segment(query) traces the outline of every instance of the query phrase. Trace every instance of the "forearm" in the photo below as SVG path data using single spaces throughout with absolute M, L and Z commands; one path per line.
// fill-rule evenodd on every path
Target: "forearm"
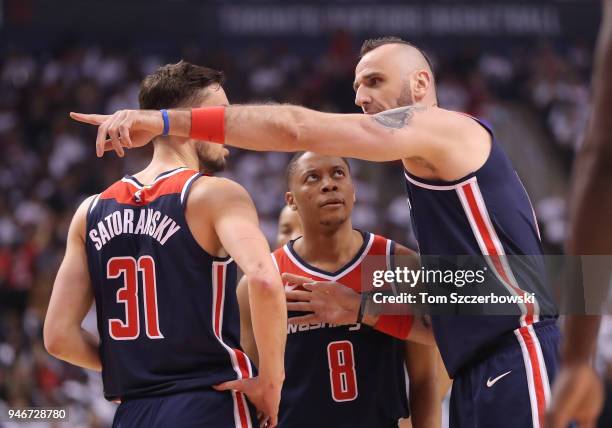
M 565 322 L 565 327 L 563 345 L 561 353 L 562 362 L 569 365 L 584 363 L 590 363 L 595 351 L 595 349 L 601 316 L 577 315 L 568 315 Z
M 252 327 L 258 353 L 259 369 L 260 375 L 275 380 L 284 379 L 284 353 L 287 331 L 287 311 L 283 287 L 280 281 L 263 281 L 256 279 L 249 279 L 249 298 L 251 310 Z
M 240 342 L 242 348 L 252 362 L 257 366 L 259 365 L 257 352 L 257 348 L 253 334 L 253 330 L 250 309 L 248 290 L 248 283 L 247 279 L 244 275 L 237 286 L 237 295 L 240 313 Z
M 317 113 L 301 107 L 289 105 L 261 105 L 253 106 L 228 106 L 225 111 L 225 144 L 245 149 L 261 151 L 301 151 L 310 149 L 304 140 L 300 138 L 298 121 L 302 118 Z
M 98 340 L 94 335 L 79 327 L 66 329 L 57 337 L 51 340 L 56 343 L 48 347 L 49 352 L 57 358 L 80 367 L 96 371 L 101 372 L 102 366 L 98 350 Z
M 438 387 L 435 378 L 427 378 L 418 383 L 411 381 L 409 390 L 410 402 L 410 409 L 413 428 L 439 428 L 441 425 L 441 402 L 439 398 Z
M 387 129 L 375 124 L 369 117 L 361 114 L 337 114 L 320 112 L 293 105 L 238 105 L 225 107 L 223 122 L 212 117 L 210 107 L 200 111 L 206 113 L 196 118 L 192 117 L 192 110 L 169 110 L 169 135 L 193 138 L 221 143 L 240 148 L 259 151 L 283 151 L 287 152 L 312 151 L 325 155 L 338 156 L 346 156 L 375 161 L 384 161 L 400 159 L 405 153 L 404 141 L 398 143 L 397 139 L 391 139 Z M 149 132 L 160 133 L 163 127 L 160 112 L 146 111 Z M 198 122 L 197 132 L 192 129 Z M 222 138 L 210 138 L 213 134 Z
M 216 142 L 245 149 L 261 151 L 299 151 L 308 149 L 305 139 L 299 139 L 299 130 L 298 118 L 303 118 L 306 111 L 306 118 L 318 112 L 296 106 L 288 105 L 241 105 L 226 107 L 224 117 L 224 140 Z M 182 137 L 189 137 L 192 133 L 192 110 L 169 110 L 170 129 L 170 135 Z M 156 115 L 160 114 L 156 112 L 150 112 Z
M 410 382 L 410 406 L 413 423 L 414 428 L 427 427 L 440 427 L 441 421 L 441 402 L 439 397 L 438 374 L 438 362 L 437 349 L 433 346 L 418 344 L 410 342 L 405 342 L 405 351 L 406 365 Z

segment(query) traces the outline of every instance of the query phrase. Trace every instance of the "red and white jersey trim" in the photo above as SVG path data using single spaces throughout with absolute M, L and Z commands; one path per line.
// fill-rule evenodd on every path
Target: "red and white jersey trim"
M 512 296 L 523 296 L 526 292 L 521 289 L 510 267 L 502 244 L 492 223 L 476 178 L 472 177 L 455 188 L 482 254 L 487 256 L 487 262 L 498 279 Z M 539 321 L 539 305 L 536 298 L 535 303 L 517 303 L 521 311 L 520 325 L 524 326 Z
M 526 370 L 527 381 L 530 399 L 533 428 L 539 428 L 543 427 L 545 413 L 548 403 L 550 403 L 550 384 L 544 358 L 539 340 L 532 325 L 528 325 L 515 330 L 514 332 L 519 342 L 521 349 Z
M 135 180 L 130 177 L 123 177 L 120 181 L 131 184 L 137 188 L 142 189 L 146 187 L 153 187 L 157 182 L 182 172 L 188 168 L 185 167 L 180 167 L 173 170 L 163 174 L 159 175 L 151 184 L 143 186 Z
M 181 193 L 180 200 L 182 204 L 185 202 L 186 193 L 190 186 L 193 181 L 200 176 L 200 172 L 196 172 L 187 180 L 183 186 Z
M 375 235 L 369 232 L 368 237 L 368 241 L 359 258 L 340 272 L 333 276 L 318 272 L 311 269 L 300 262 L 292 253 L 289 249 L 288 244 L 283 246 L 283 250 L 292 263 L 303 271 L 313 276 L 325 279 L 331 281 L 337 281 L 344 276 L 348 274 L 361 264 L 363 260 L 369 253 L 374 241 Z
M 222 334 L 225 293 L 227 266 L 233 259 L 223 261 L 219 261 L 213 262 L 212 282 L 213 286 L 213 299 L 212 317 L 214 334 L 221 345 L 228 351 L 233 367 L 238 379 L 249 378 L 253 376 L 251 364 L 247 356 L 240 350 L 232 348 L 223 342 Z M 234 419 L 236 428 L 253 428 L 247 402 L 245 396 L 241 392 L 232 391 L 232 395 L 234 402 Z

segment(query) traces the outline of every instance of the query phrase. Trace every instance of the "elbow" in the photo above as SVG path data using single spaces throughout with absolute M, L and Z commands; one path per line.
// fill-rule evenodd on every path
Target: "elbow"
M 279 274 L 276 271 L 270 272 L 260 265 L 250 272 L 246 274 L 249 284 L 249 288 L 251 291 L 261 295 L 272 296 L 277 294 L 285 296 L 284 295 L 280 282 Z
M 43 328 L 43 343 L 45 348 L 49 354 L 59 359 L 65 360 L 68 342 L 69 343 L 74 330 L 70 325 L 56 320 L 49 320 L 48 317 L 45 321 Z
M 274 280 L 273 282 L 270 278 L 263 275 L 256 274 L 249 277 L 249 285 L 250 289 L 258 293 L 264 294 L 266 295 L 273 294 L 279 289 L 276 285 Z
M 51 326 L 49 322 L 46 322 L 44 326 L 43 335 L 43 339 L 45 348 L 49 354 L 57 358 L 61 358 L 63 350 L 63 346 L 62 345 L 65 341 L 65 334 L 63 333 L 63 329 Z

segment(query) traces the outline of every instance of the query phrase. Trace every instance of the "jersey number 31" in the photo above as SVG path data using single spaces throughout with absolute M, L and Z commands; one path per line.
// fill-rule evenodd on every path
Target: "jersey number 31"
M 142 288 L 145 313 L 146 335 L 151 339 L 159 339 L 164 338 L 159 327 L 156 286 L 155 264 L 152 256 L 142 256 L 137 260 L 132 257 L 112 257 L 107 264 L 107 279 L 116 279 L 123 275 L 123 287 L 118 290 L 116 294 L 117 303 L 123 303 L 125 311 L 125 321 L 116 318 L 108 320 L 109 333 L 114 340 L 134 340 L 140 335 L 139 294 L 138 274 L 142 272 Z

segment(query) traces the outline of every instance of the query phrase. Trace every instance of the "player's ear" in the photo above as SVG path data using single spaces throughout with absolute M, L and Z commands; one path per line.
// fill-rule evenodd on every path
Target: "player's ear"
M 413 98 L 415 101 L 419 101 L 423 99 L 426 95 L 431 85 L 431 78 L 430 73 L 423 69 L 424 70 L 419 70 L 413 75 L 412 82 L 412 88 Z
M 292 193 L 293 192 L 287 191 L 285 194 L 285 200 L 287 204 L 293 211 L 297 211 L 297 206 L 295 203 L 294 197 Z

